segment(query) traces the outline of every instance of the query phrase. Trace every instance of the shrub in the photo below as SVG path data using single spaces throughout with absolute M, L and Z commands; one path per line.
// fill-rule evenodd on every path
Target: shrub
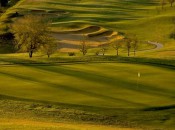
M 98 56 L 100 55 L 100 51 L 99 50 L 95 52 L 95 55 Z
M 76 55 L 75 52 L 68 52 L 68 55 L 71 56 L 75 56 Z

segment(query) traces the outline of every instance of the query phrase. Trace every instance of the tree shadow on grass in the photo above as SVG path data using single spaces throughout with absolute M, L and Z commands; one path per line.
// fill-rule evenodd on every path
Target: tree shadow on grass
M 157 95 L 158 96 L 162 96 L 166 97 L 175 98 L 174 94 L 175 92 L 174 91 L 161 88 L 157 88 L 153 86 L 149 85 L 141 84 L 140 82 L 140 87 L 136 87 L 136 83 L 122 79 L 123 78 L 118 78 L 110 77 L 97 74 L 89 72 L 85 72 L 80 70 L 74 70 L 67 68 L 64 66 L 61 65 L 83 64 L 89 63 L 90 62 L 80 61 L 71 61 L 59 62 L 57 65 L 54 61 L 54 63 L 46 63 L 34 62 L 34 64 L 30 63 L 27 59 L 25 64 L 23 59 L 12 60 L 14 59 L 1 59 L 5 62 L 9 62 L 9 61 L 13 64 L 18 64 L 24 66 L 33 68 L 50 72 L 58 74 L 61 74 L 74 77 L 85 80 L 93 82 L 101 83 L 105 84 L 110 87 L 115 88 L 116 86 L 125 89 L 127 89 L 135 91 L 140 92 Z M 136 64 L 143 64 L 146 62 L 147 64 L 147 60 L 148 59 L 143 59 L 143 61 L 139 58 L 124 58 L 120 57 L 116 59 L 116 61 L 119 60 L 119 62 L 123 62 Z M 114 59 L 114 55 L 113 57 L 107 56 L 109 57 L 101 57 L 102 59 L 106 59 L 106 58 L 110 61 L 105 62 L 105 60 L 94 62 L 97 63 L 111 63 L 110 57 L 111 58 L 115 61 Z M 162 60 L 158 61 L 154 61 L 157 62 L 158 62 L 165 63 L 164 59 L 162 62 L 160 61 Z M 149 64 L 154 66 L 155 64 L 153 63 L 148 63 Z M 168 66 L 168 69 L 171 69 L 172 66 Z M 160 64 L 160 67 L 165 67 L 167 66 L 162 66 L 162 64 Z M 158 64 L 156 62 L 156 67 L 157 65 Z M 151 59 L 150 59 L 151 61 L 153 60 Z M 159 63 L 158 66 L 159 68 Z
M 63 85 L 56 83 L 55 84 L 50 82 L 39 79 L 34 78 L 22 75 L 9 73 L 7 72 L 0 72 L 0 74 L 2 74 L 6 76 L 21 80 L 24 80 L 30 82 L 36 82 L 41 84 L 46 85 L 50 87 L 57 88 L 59 92 L 59 90 L 64 90 L 64 91 L 76 93 L 91 97 L 102 99 L 105 101 L 109 101 L 114 103 L 115 105 L 116 101 L 118 103 L 123 103 L 128 104 L 132 106 L 133 105 L 142 106 L 145 104 L 137 103 L 136 103 L 122 99 L 116 98 L 109 96 L 101 94 L 88 91 L 87 91 L 73 87 L 68 86 L 64 85 Z
M 149 85 L 141 84 L 140 82 L 140 87 L 135 87 L 137 86 L 136 83 L 129 81 L 127 81 L 127 79 L 118 78 L 110 77 L 102 75 L 89 72 L 87 72 L 79 70 L 74 70 L 67 68 L 64 66 L 54 67 L 56 66 L 48 66 L 50 67 L 44 66 L 30 66 L 32 67 L 46 71 L 58 74 L 61 74 L 74 77 L 85 80 L 93 82 L 101 83 L 104 84 L 110 88 L 110 87 L 115 88 L 122 88 L 131 90 L 135 91 L 140 92 L 151 94 L 159 96 L 163 96 L 173 98 L 175 98 L 174 93 L 175 93 L 174 91 L 161 88 L 157 88 L 153 86 Z

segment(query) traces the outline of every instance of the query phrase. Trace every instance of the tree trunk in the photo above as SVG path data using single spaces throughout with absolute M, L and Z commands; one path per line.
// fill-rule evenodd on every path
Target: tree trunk
M 130 55 L 130 49 L 128 47 L 128 58 Z
M 33 51 L 29 51 L 29 56 L 31 59 L 33 55 Z
M 171 1 L 171 7 L 173 7 L 173 3 Z
M 48 51 L 47 54 L 48 58 L 50 58 L 50 53 Z
M 117 48 L 117 57 L 119 55 L 118 50 Z
M 136 50 L 134 50 L 134 57 L 136 54 Z
M 164 9 L 164 5 L 162 3 L 162 11 Z

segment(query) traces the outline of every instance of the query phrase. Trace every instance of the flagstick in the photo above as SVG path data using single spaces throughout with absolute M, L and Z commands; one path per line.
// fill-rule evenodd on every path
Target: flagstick
M 141 76 L 140 72 L 138 72 L 137 85 L 138 88 L 139 86 L 139 80 Z

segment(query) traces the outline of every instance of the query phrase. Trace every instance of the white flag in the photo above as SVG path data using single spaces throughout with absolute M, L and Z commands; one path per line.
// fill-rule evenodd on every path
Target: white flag
M 141 75 L 139 71 L 138 73 L 138 77 L 141 77 Z

